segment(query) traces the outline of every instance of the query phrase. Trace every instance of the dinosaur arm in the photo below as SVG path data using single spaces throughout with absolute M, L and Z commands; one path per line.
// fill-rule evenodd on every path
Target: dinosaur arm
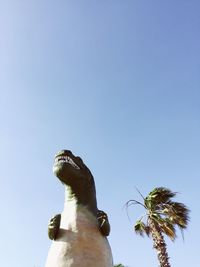
M 99 223 L 99 227 L 100 231 L 101 232 L 103 236 L 108 236 L 110 232 L 110 225 L 108 220 L 108 216 L 107 215 L 104 211 L 98 210 L 97 217 Z
M 51 240 L 55 240 L 57 236 L 60 226 L 61 216 L 61 214 L 58 214 L 53 217 L 51 219 L 48 225 L 48 235 Z

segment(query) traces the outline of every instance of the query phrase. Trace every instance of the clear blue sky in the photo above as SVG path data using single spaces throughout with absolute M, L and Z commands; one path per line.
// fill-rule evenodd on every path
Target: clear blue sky
M 81 156 L 94 174 L 97 190 L 98 206 L 109 214 L 112 230 L 109 240 L 112 248 L 115 263 L 120 262 L 131 267 L 158 266 L 156 254 L 152 247 L 152 241 L 146 238 L 142 239 L 133 233 L 133 223 L 144 212 L 139 208 L 131 208 L 129 212 L 130 222 L 123 207 L 126 201 L 132 198 L 139 198 L 135 186 L 145 195 L 156 186 L 165 186 L 180 193 L 177 200 L 185 203 L 191 210 L 191 220 L 183 242 L 180 232 L 176 242 L 167 241 L 171 264 L 175 267 L 199 267 L 199 224 L 200 218 L 198 201 L 200 182 L 200 18 L 200 2 L 196 0 L 159 1 L 139 0 L 62 0 L 56 1 L 48 0 L 0 0 L 0 7 L 0 157 L 1 167 L 0 190 L 1 267 L 44 267 L 50 243 L 47 236 L 47 223 L 52 215 L 63 210 L 64 189 L 52 173 L 53 155 L 62 148 L 70 149 L 77 155 Z

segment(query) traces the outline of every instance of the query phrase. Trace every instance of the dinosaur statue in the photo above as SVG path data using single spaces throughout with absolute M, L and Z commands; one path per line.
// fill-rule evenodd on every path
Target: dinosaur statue
M 112 255 L 110 247 L 106 236 L 108 236 L 110 231 L 110 227 L 106 213 L 97 209 L 96 193 L 94 180 L 92 174 L 80 157 L 74 156 L 70 150 L 63 150 L 56 154 L 53 169 L 54 173 L 65 186 L 65 196 L 64 209 L 62 214 L 58 214 L 51 219 L 48 228 L 48 235 L 52 242 L 48 255 L 45 267 L 113 267 Z

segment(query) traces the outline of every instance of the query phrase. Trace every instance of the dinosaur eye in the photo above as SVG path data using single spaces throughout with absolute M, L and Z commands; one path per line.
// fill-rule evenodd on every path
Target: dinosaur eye
M 82 159 L 78 156 L 76 158 L 77 160 L 82 162 L 83 163 Z

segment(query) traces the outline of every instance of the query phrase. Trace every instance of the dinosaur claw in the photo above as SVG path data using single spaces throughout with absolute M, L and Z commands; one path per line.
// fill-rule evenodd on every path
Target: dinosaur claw
M 48 235 L 51 240 L 55 240 L 59 231 L 61 218 L 61 214 L 58 214 L 54 216 L 50 221 L 48 227 Z
M 98 210 L 97 217 L 99 223 L 99 227 L 100 231 L 101 232 L 103 236 L 108 236 L 110 232 L 110 225 L 108 219 L 108 217 L 106 213 L 100 210 Z

